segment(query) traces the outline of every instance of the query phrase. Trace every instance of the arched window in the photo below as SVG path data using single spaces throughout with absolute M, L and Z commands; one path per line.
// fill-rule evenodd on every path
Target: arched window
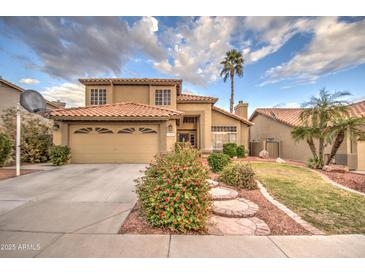
M 112 130 L 105 128 L 101 128 L 97 127 L 96 129 L 95 127 L 96 132 L 100 134 L 112 134 L 113 132 Z
M 88 127 L 90 128 L 81 128 L 74 131 L 75 134 L 87 134 L 91 132 L 92 130 L 92 128 Z
M 150 128 L 139 128 L 139 131 L 143 134 L 157 134 L 157 131 L 154 130 Z
M 116 133 L 121 134 L 133 134 L 131 133 L 135 132 L 135 128 L 125 128 L 120 130 Z

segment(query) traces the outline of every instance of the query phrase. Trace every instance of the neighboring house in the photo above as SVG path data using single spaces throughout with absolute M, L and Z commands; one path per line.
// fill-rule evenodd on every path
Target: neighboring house
M 10 82 L 5 80 L 0 77 L 0 99 L 1 97 L 0 104 L 0 113 L 1 115 L 2 111 L 11 107 L 16 107 L 19 102 L 20 98 L 20 94 L 24 91 L 24 89 Z M 47 101 L 47 109 L 50 110 L 59 108 L 65 106 L 65 104 L 59 101 L 55 102 Z
M 266 149 L 274 144 L 278 144 L 278 151 L 273 151 L 274 157 L 278 156 L 284 159 L 300 161 L 306 162 L 312 155 L 308 146 L 305 141 L 296 142 L 291 136 L 291 132 L 294 127 L 301 124 L 299 117 L 303 109 L 299 108 L 259 108 L 254 111 L 249 120 L 255 124 L 250 129 L 250 140 L 252 149 L 250 149 L 252 155 L 257 155 L 259 149 Z M 350 138 L 351 134 L 347 134 L 345 139 L 340 148 L 335 158 L 335 162 L 338 164 L 346 165 L 351 169 L 365 170 L 365 140 L 356 140 L 356 138 Z M 349 112 L 352 117 L 365 117 L 365 101 L 349 105 Z M 331 148 L 327 146 L 324 153 L 329 153 Z M 256 145 L 256 149 L 252 148 Z M 315 144 L 318 146 L 318 142 Z
M 152 160 L 155 155 L 172 150 L 176 142 L 186 141 L 204 153 L 208 153 L 214 150 L 221 150 L 224 142 L 234 142 L 248 146 L 248 132 L 252 123 L 247 120 L 247 104 L 241 103 L 236 106 L 236 115 L 214 106 L 218 99 L 213 97 L 187 94 L 182 94 L 182 80 L 175 79 L 121 78 L 99 78 L 95 79 L 80 79 L 81 83 L 85 85 L 85 107 L 68 108 L 52 111 L 50 117 L 55 120 L 55 127 L 60 129 L 54 132 L 54 143 L 70 146 L 71 150 L 73 163 L 146 163 Z

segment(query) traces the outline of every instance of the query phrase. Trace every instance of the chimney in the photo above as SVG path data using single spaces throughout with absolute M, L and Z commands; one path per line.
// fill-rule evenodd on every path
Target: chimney
M 243 100 L 239 101 L 238 105 L 235 106 L 234 109 L 235 114 L 245 119 L 248 119 L 248 103 L 244 102 L 242 101 Z

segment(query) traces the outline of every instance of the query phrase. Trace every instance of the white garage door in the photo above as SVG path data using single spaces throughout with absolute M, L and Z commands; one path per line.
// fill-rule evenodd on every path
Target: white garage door
M 149 163 L 159 151 L 159 125 L 128 125 L 124 124 L 110 125 L 94 124 L 92 125 L 70 125 L 70 144 L 73 163 Z

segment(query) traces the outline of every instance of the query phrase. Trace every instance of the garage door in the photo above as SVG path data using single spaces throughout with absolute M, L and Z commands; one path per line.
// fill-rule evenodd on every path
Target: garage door
M 95 124 L 96 125 L 70 125 L 70 144 L 73 163 L 148 163 L 159 151 L 159 126 L 157 125 L 113 125 L 108 126 Z

